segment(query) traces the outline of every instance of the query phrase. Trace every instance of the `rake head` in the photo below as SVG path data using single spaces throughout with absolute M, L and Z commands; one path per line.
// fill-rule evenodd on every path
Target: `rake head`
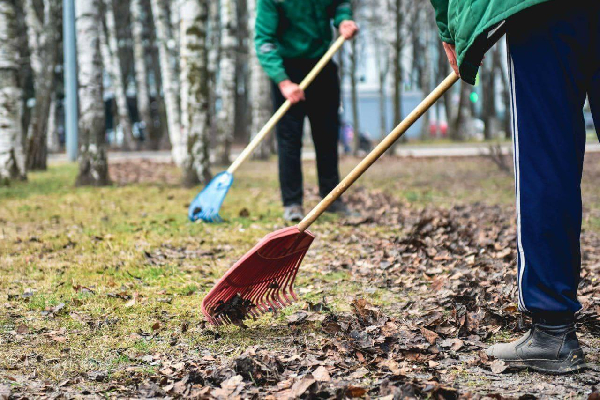
M 266 312 L 281 309 L 295 301 L 297 297 L 292 288 L 299 266 L 314 238 L 313 234 L 308 231 L 301 232 L 296 226 L 276 231 L 266 236 L 252 249 L 227 271 L 203 300 L 201 310 L 211 324 L 241 324 L 242 320 L 249 316 L 256 317 Z
M 196 221 L 200 219 L 206 222 L 221 222 L 222 220 L 218 213 L 227 193 L 233 182 L 233 175 L 227 171 L 223 171 L 215 176 L 209 183 L 196 197 L 189 206 L 188 217 L 191 221 Z

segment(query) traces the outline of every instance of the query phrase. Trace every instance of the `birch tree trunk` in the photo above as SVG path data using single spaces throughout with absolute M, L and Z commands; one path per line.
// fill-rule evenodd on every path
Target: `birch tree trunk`
M 160 141 L 159 148 L 172 148 L 170 141 L 165 102 L 163 95 L 164 94 L 162 81 L 160 57 L 159 56 L 159 46 L 156 32 L 157 30 L 154 23 L 154 17 L 150 5 L 152 0 L 144 0 L 144 5 L 148 11 L 146 22 L 149 28 L 149 34 L 150 42 L 149 46 L 150 64 L 150 71 L 154 78 L 155 103 L 151 103 L 151 108 L 156 113 L 155 122 L 158 120 L 161 140 Z
M 23 139 L 22 149 L 26 144 L 26 139 L 25 134 L 28 130 L 30 118 L 30 109 L 27 105 L 27 101 L 35 96 L 33 80 L 33 70 L 31 64 L 31 52 L 29 44 L 29 37 L 27 25 L 24 0 L 19 0 L 14 2 L 16 14 L 16 24 L 17 46 L 19 57 L 19 65 L 18 76 L 19 86 L 22 91 L 22 141 Z
M 250 76 L 248 80 L 250 97 L 249 102 L 251 109 L 251 135 L 254 137 L 267 122 L 270 118 L 272 113 L 272 107 L 270 91 L 271 85 L 270 80 L 262 68 L 257 57 L 254 44 L 254 39 L 248 41 L 249 63 Z M 271 154 L 271 141 L 274 136 L 271 132 L 268 137 L 264 139 L 254 154 L 256 159 L 267 160 Z M 255 29 L 256 7 L 257 0 L 248 0 L 248 33 L 250 38 L 254 38 Z
M 143 37 L 144 31 L 144 9 L 141 0 L 132 0 L 130 5 L 132 24 L 132 34 L 134 41 L 133 45 L 134 53 L 134 71 L 136 86 L 136 98 L 139 115 L 149 139 L 149 148 L 153 150 L 157 150 L 160 142 L 160 135 L 158 130 L 154 128 L 154 122 L 152 118 L 150 106 L 150 98 L 148 82 L 148 68 L 147 68 Z
M 180 106 L 178 103 L 179 95 L 177 92 L 178 88 L 175 83 L 178 79 L 168 43 L 172 38 L 170 33 L 168 16 L 166 10 L 166 0 L 151 0 L 152 11 L 156 30 L 160 61 L 161 73 L 166 109 L 168 130 L 172 148 L 172 156 L 174 161 L 177 165 L 181 166 L 185 157 L 187 145 L 183 140 L 183 136 L 181 130 L 181 117 Z
M 16 11 L 12 0 L 0 0 L 0 185 L 8 184 L 11 180 L 19 178 L 26 179 L 25 161 L 22 146 L 22 91 L 18 84 L 18 62 L 19 56 L 17 45 Z
M 29 170 L 41 170 L 46 169 L 47 153 L 47 132 L 50 107 L 55 80 L 55 68 L 57 63 L 60 25 L 61 2 L 49 0 L 44 1 L 43 17 L 41 19 L 32 0 L 26 0 L 26 18 L 29 35 L 29 44 L 31 49 L 35 96 L 36 101 L 28 128 L 28 134 L 27 165 Z
M 101 51 L 100 34 L 102 27 L 102 20 L 99 6 L 100 0 L 76 0 L 76 15 L 77 45 L 80 117 L 79 122 L 79 174 L 76 181 L 76 185 L 89 185 L 100 186 L 109 184 L 108 167 L 106 154 L 105 131 L 105 116 L 103 94 L 103 71 Z
M 43 14 L 40 18 L 38 14 L 38 7 L 35 6 L 33 0 L 22 0 L 28 39 L 28 44 L 30 51 L 30 62 L 34 74 L 39 74 L 42 69 L 42 62 L 41 55 L 39 50 L 42 46 L 41 40 L 43 35 L 43 18 Z
M 218 74 L 217 72 L 220 64 L 221 48 L 220 11 L 219 12 L 220 0 L 214 0 L 209 3 L 209 17 L 207 39 L 210 44 L 208 51 L 209 62 L 208 67 L 210 83 L 209 89 L 210 125 L 210 134 L 212 144 L 218 133 L 217 105 L 218 100 L 217 85 Z
M 169 12 L 170 24 L 169 22 L 170 35 L 171 39 L 168 43 L 168 47 L 170 52 L 170 56 L 174 63 L 173 64 L 174 78 L 172 83 L 176 97 L 176 104 L 181 108 L 181 91 L 180 84 L 181 80 L 180 61 L 180 38 L 181 32 L 180 19 L 180 11 L 182 4 L 182 0 L 169 0 L 167 8 Z M 185 153 L 185 148 L 187 145 L 187 140 L 184 132 L 182 128 L 181 133 L 181 142 L 184 146 L 183 150 Z M 183 117 L 181 117 L 181 123 L 183 123 Z
M 249 37 L 248 30 L 248 13 L 246 0 L 235 0 L 236 8 L 236 20 L 240 22 L 236 26 L 236 42 L 237 44 L 235 53 L 236 57 L 235 71 L 236 75 L 235 90 L 236 97 L 235 110 L 235 117 L 232 142 L 240 141 L 245 143 L 249 142 L 252 133 L 250 132 L 251 108 L 248 102 L 250 93 L 249 84 L 250 73 L 248 47 L 246 42 Z
M 206 44 L 209 0 L 182 0 L 181 5 L 181 47 L 180 51 L 181 59 L 181 80 L 182 118 L 184 134 L 187 139 L 187 153 L 183 165 L 183 183 L 187 186 L 193 186 L 199 183 L 208 183 L 211 178 L 209 151 L 209 118 L 210 114 L 209 103 L 208 49 Z
M 113 5 L 112 0 L 104 0 L 105 18 L 106 30 L 105 35 L 106 45 L 108 49 L 104 54 L 109 58 L 104 60 L 105 67 L 111 78 L 111 83 L 116 103 L 119 123 L 123 132 L 123 148 L 127 150 L 133 150 L 136 146 L 135 139 L 133 135 L 132 125 L 127 105 L 126 89 L 123 77 L 119 55 L 119 51 L 117 33 L 115 22 Z
M 230 163 L 230 155 L 234 132 L 234 126 L 236 111 L 235 105 L 236 97 L 236 60 L 237 38 L 235 29 L 237 25 L 236 16 L 236 0 L 221 0 L 220 14 L 221 20 L 221 55 L 219 71 L 220 72 L 221 94 L 221 108 L 218 114 L 218 141 L 217 156 L 221 163 L 226 164 Z
M 60 149 L 60 142 L 59 135 L 57 127 L 58 127 L 56 115 L 57 113 L 57 104 L 56 93 L 52 92 L 51 101 L 49 111 L 48 121 L 47 128 L 47 147 L 49 152 L 58 152 Z

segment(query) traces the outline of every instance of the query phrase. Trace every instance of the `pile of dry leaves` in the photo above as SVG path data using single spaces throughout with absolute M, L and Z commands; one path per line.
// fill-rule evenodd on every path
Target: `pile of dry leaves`
M 111 179 L 115 184 L 124 185 L 142 183 L 155 183 L 159 182 L 163 184 L 176 184 L 180 183 L 180 173 L 174 164 L 168 163 L 160 163 L 145 159 L 137 160 L 115 161 L 110 163 L 110 175 Z

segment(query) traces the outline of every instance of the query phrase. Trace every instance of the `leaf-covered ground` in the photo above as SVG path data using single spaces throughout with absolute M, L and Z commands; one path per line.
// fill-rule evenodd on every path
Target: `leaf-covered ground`
M 268 315 L 247 323 L 248 328 L 207 326 L 199 310 L 201 299 L 220 275 L 264 235 L 282 226 L 275 163 L 249 162 L 240 172 L 222 210 L 227 222 L 219 225 L 193 224 L 186 221 L 186 206 L 197 190 L 180 189 L 175 167 L 143 161 L 111 164 L 112 188 L 73 188 L 75 165 L 58 165 L 43 173 L 32 173 L 29 182 L 0 190 L 0 397 L 98 397 L 333 398 L 355 397 L 390 398 L 538 398 L 557 397 L 586 398 L 599 387 L 600 283 L 600 156 L 589 156 L 583 186 L 585 197 L 585 230 L 582 237 L 584 266 L 580 294 L 584 308 L 579 317 L 581 339 L 593 370 L 560 378 L 529 372 L 514 373 L 485 357 L 483 350 L 492 342 L 518 337 L 529 323 L 516 312 L 513 180 L 487 159 L 380 160 L 345 198 L 363 216 L 344 220 L 326 215 L 311 228 L 317 237 L 300 270 L 296 286 L 302 300 L 278 315 Z M 318 201 L 314 187 L 314 164 L 306 163 L 306 204 L 313 205 Z M 345 172 L 358 160 L 348 159 L 342 164 Z

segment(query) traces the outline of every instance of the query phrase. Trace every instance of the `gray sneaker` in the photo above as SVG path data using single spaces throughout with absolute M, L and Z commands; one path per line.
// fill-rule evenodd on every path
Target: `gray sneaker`
M 564 374 L 582 370 L 586 368 L 584 355 L 577 338 L 575 325 L 573 323 L 557 326 L 538 324 L 534 323 L 532 329 L 521 338 L 512 342 L 493 345 L 486 351 L 487 355 L 504 361 L 509 368 L 516 369 L 529 369 L 552 374 Z
M 294 204 L 294 205 L 284 207 L 284 212 L 283 217 L 285 221 L 292 222 L 297 222 L 301 221 L 304 217 L 304 213 L 303 208 L 302 206 L 298 204 Z

